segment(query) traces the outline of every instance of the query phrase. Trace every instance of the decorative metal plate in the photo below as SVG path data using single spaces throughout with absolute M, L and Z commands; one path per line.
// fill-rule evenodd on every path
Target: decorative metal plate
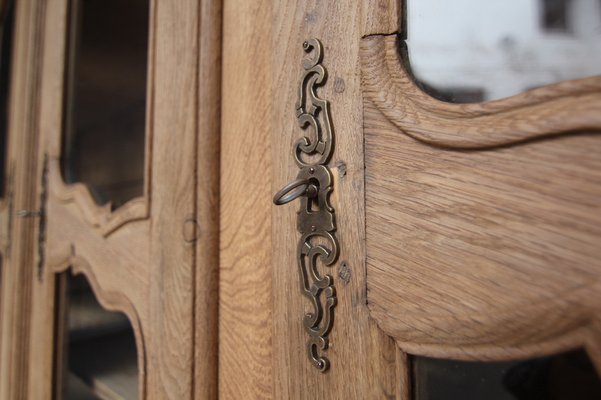
M 338 257 L 339 248 L 335 233 L 336 227 L 334 209 L 330 206 L 329 198 L 333 184 L 332 174 L 327 164 L 331 157 L 334 143 L 332 123 L 330 116 L 329 102 L 317 96 L 316 88 L 324 84 L 328 75 L 322 64 L 323 51 L 322 44 L 316 39 L 310 39 L 303 43 L 303 48 L 307 54 L 302 63 L 304 70 L 300 83 L 296 114 L 300 127 L 313 133 L 313 136 L 304 136 L 294 144 L 294 158 L 300 169 L 296 179 L 287 185 L 274 196 L 274 204 L 279 205 L 287 203 L 297 198 L 301 201 L 297 222 L 297 228 L 301 235 L 298 243 L 297 260 L 300 276 L 302 292 L 309 298 L 314 310 L 303 317 L 303 324 L 308 335 L 307 352 L 312 364 L 322 372 L 328 371 L 330 362 L 322 353 L 328 348 L 328 336 L 333 324 L 336 293 L 332 276 L 327 274 L 323 275 L 317 270 L 320 263 L 327 267 L 331 267 Z

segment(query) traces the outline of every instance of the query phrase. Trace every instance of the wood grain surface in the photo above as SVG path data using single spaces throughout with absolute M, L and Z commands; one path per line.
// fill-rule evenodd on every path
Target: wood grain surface
M 385 332 L 393 336 L 405 352 L 445 358 L 498 360 L 547 354 L 581 346 L 586 348 L 597 366 L 601 367 L 599 319 L 601 259 L 601 137 L 595 132 L 569 135 L 486 150 L 456 151 L 429 146 L 400 132 L 371 102 L 366 101 L 365 107 L 368 297 L 371 313 Z
M 31 2 L 15 2 L 15 24 L 13 34 L 13 49 L 11 57 L 11 86 L 9 95 L 10 103 L 8 110 L 8 170 L 14 172 L 11 199 L 12 204 L 8 210 L 8 232 L 9 246 L 5 247 L 2 262 L 2 329 L 0 353 L 0 399 L 27 399 L 29 368 L 28 364 L 30 333 L 31 287 L 30 282 L 34 275 L 36 260 L 37 218 L 16 218 L 14 214 L 19 210 L 39 210 L 40 203 L 36 190 L 39 184 L 39 165 L 37 154 L 39 139 L 39 101 L 42 31 L 41 26 L 45 5 L 45 1 Z
M 270 134 L 272 129 L 272 89 L 271 7 L 268 1 L 254 2 L 240 0 L 224 2 L 223 40 L 221 162 L 219 312 L 219 397 L 223 399 L 271 399 L 273 391 L 272 342 L 272 275 L 271 192 L 270 178 L 272 169 Z
M 56 365 L 62 355 L 62 349 L 55 348 L 58 342 L 55 338 L 55 316 L 65 314 L 55 302 L 58 294 L 55 290 L 58 285 L 59 291 L 64 289 L 61 284 L 65 280 L 55 275 L 51 269 L 44 266 L 42 278 L 38 272 L 31 277 L 30 281 L 25 283 L 32 286 L 31 335 L 31 349 L 28 360 L 29 368 L 28 390 L 30 398 L 49 399 L 57 390 L 54 380 L 63 374 L 54 372 Z M 40 114 L 39 119 L 41 144 L 36 155 L 40 165 L 38 171 L 39 183 L 43 172 L 43 161 L 46 154 L 52 152 L 53 135 L 59 138 L 62 114 L 62 93 L 64 73 L 66 29 L 67 23 L 67 8 L 64 0 L 47 0 L 43 21 L 44 55 L 42 61 L 41 70 Z M 70 256 L 69 248 L 63 256 L 63 260 Z M 41 194 L 41 186 L 36 189 Z
M 601 77 L 556 83 L 493 102 L 451 105 L 428 96 L 415 84 L 406 63 L 403 19 L 396 31 L 382 31 L 362 38 L 360 53 L 364 107 L 366 182 L 366 223 L 369 308 L 379 327 L 394 337 L 400 347 L 397 360 L 403 399 L 409 399 L 407 353 L 446 358 L 473 360 L 503 360 L 530 357 L 584 347 L 601 372 L 600 290 L 601 195 L 601 138 L 598 133 L 601 126 Z
M 468 360 L 502 360 L 538 356 L 583 346 L 601 372 L 601 112 L 600 77 L 552 84 L 501 101 L 461 105 L 442 103 L 421 92 L 404 66 L 401 43 L 403 1 L 369 0 L 354 2 L 232 0 L 223 4 L 218 0 L 152 1 L 144 194 L 116 210 L 96 205 L 84 184 L 65 185 L 60 170 L 68 1 L 20 2 L 16 38 L 22 45 L 15 55 L 17 96 L 11 114 L 10 158 L 15 164 L 14 208 L 39 210 L 43 161 L 48 156 L 49 191 L 46 237 L 40 241 L 37 219 L 18 219 L 8 232 L 10 257 L 3 257 L 0 362 L 0 399 L 50 398 L 54 382 L 56 276 L 69 268 L 86 276 L 103 308 L 124 312 L 134 327 L 138 354 L 140 399 L 316 399 L 410 398 L 409 354 Z M 308 362 L 302 317 L 312 307 L 298 286 L 296 204 L 273 207 L 272 194 L 297 176 L 298 169 L 292 155 L 293 144 L 306 133 L 299 128 L 295 112 L 305 39 L 318 38 L 323 44 L 327 81 L 317 92 L 330 103 L 336 146 L 330 164 L 334 179 L 332 198 L 341 253 L 334 266 L 319 271 L 333 275 L 338 299 L 328 351 L 331 369 L 322 375 Z M 344 280 L 340 275 L 342 262 L 350 267 Z
M 482 103 L 454 104 L 439 101 L 424 93 L 415 83 L 401 56 L 399 46 L 404 46 L 396 35 L 375 35 L 362 39 L 360 56 L 364 96 L 374 103 L 385 117 L 401 130 L 422 142 L 442 147 L 457 148 L 482 148 L 513 143 L 571 131 L 594 129 L 601 125 L 601 77 L 595 77 L 563 82 L 535 89 L 504 99 Z
M 219 273 L 219 239 L 220 169 L 220 115 L 221 93 L 221 46 L 222 4 L 221 0 L 203 0 L 200 5 L 199 29 L 198 74 L 197 140 L 195 181 L 196 187 L 196 218 L 187 221 L 184 228 L 189 236 L 184 239 L 196 241 L 194 279 L 196 283 L 194 315 L 194 399 L 216 399 L 218 395 L 218 327 Z
M 398 32 L 403 16 L 404 1 L 400 0 L 362 0 L 361 17 L 361 36 L 394 34 Z
M 299 81 L 302 73 L 301 61 L 305 55 L 302 45 L 305 40 L 316 37 L 324 44 L 323 66 L 328 70 L 328 78 L 324 86 L 318 89 L 319 96 L 330 101 L 335 141 L 334 154 L 330 164 L 334 177 L 332 201 L 337 221 L 337 235 L 341 248 L 339 260 L 331 267 L 320 271 L 332 275 L 336 286 L 337 302 L 329 349 L 325 352 L 331 363 L 330 370 L 323 374 L 317 371 L 308 360 L 306 352 L 307 336 L 302 324 L 303 315 L 311 309 L 310 301 L 300 291 L 296 252 L 299 235 L 296 229 L 296 212 L 298 203 L 273 208 L 272 221 L 273 260 L 274 326 L 273 336 L 275 399 L 326 399 L 395 398 L 398 388 L 394 345 L 370 320 L 366 304 L 366 281 L 364 235 L 364 166 L 362 154 L 363 138 L 362 107 L 359 68 L 359 43 L 367 11 L 375 2 L 356 3 L 350 2 L 283 1 L 274 3 L 272 48 L 273 82 L 272 126 L 271 135 L 273 167 L 271 194 L 296 177 L 298 170 L 292 155 L 293 144 L 305 134 L 311 134 L 300 129 L 295 114 Z M 351 276 L 346 285 L 339 276 L 340 265 L 344 260 L 350 268 Z
M 216 193 L 218 185 L 218 116 L 219 2 L 174 1 L 151 2 L 146 145 L 146 150 L 145 196 L 132 200 L 115 212 L 103 209 L 92 202 L 76 200 L 90 196 L 83 185 L 66 185 L 62 182 L 58 165 L 61 149 L 63 90 L 65 58 L 66 0 L 49 0 L 46 17 L 40 120 L 45 145 L 40 147 L 39 160 L 47 153 L 49 160 L 49 195 L 47 209 L 47 226 L 42 275 L 33 277 L 32 350 L 29 361 L 31 376 L 29 387 L 33 398 L 49 398 L 53 384 L 55 285 L 56 274 L 70 267 L 86 275 L 100 303 L 107 309 L 125 312 L 134 328 L 138 357 L 140 398 L 150 399 L 181 398 L 216 398 L 216 334 L 217 208 Z M 127 212 L 140 203 L 148 212 L 143 215 Z M 123 213 L 119 224 L 104 223 L 117 213 Z M 207 36 L 201 44 L 201 31 Z M 211 81 L 204 86 L 200 79 Z

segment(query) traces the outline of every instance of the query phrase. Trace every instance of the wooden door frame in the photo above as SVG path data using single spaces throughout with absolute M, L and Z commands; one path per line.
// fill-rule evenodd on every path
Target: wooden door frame
M 172 343 L 189 343 L 189 350 L 180 361 L 164 358 L 164 368 L 149 370 L 151 384 L 141 398 L 161 398 L 169 393 L 176 397 L 180 390 L 198 398 L 212 399 L 216 397 L 217 330 L 218 210 L 218 186 L 221 44 L 221 0 L 204 0 L 185 9 L 179 1 L 167 3 L 152 1 L 153 16 L 151 22 L 156 23 L 157 14 L 182 13 L 181 23 L 170 32 L 163 23 L 159 35 L 155 36 L 160 56 L 167 60 L 180 59 L 179 70 L 150 71 L 163 90 L 158 107 L 184 102 L 187 107 L 169 113 L 168 108 L 153 109 L 150 117 L 161 118 L 162 130 L 174 129 L 171 138 L 163 134 L 155 146 L 165 148 L 182 133 L 192 142 L 187 148 L 195 160 L 189 185 L 191 210 L 185 215 L 180 216 L 182 209 L 173 210 L 173 216 L 163 212 L 155 224 L 155 234 L 160 234 L 161 220 L 179 226 L 168 240 L 175 244 L 182 242 L 191 257 L 191 268 L 174 267 L 155 271 L 152 285 L 155 301 L 149 307 L 159 306 L 153 318 L 153 329 L 157 332 L 167 329 L 173 331 L 158 339 L 170 342 L 151 344 L 155 354 L 150 357 L 165 357 L 156 354 L 171 348 L 171 335 L 179 337 Z M 39 218 L 15 218 L 10 234 L 12 258 L 5 263 L 2 297 L 2 354 L 0 366 L 1 399 L 49 398 L 52 392 L 53 368 L 54 285 L 50 276 L 40 280 L 36 272 L 39 263 L 47 273 L 43 257 L 45 231 L 39 232 Z M 11 142 L 16 164 L 14 209 L 41 210 L 43 167 L 46 149 L 41 145 L 48 121 L 40 121 L 44 68 L 44 40 L 64 40 L 46 31 L 45 18 L 60 17 L 61 10 L 50 7 L 53 0 L 19 2 L 12 92 L 10 136 L 18 139 Z M 179 281 L 189 286 L 189 320 L 184 332 L 177 332 L 159 317 L 168 314 L 171 307 L 182 300 L 172 296 L 171 303 L 163 296 L 162 285 L 177 287 Z M 173 163 L 174 152 L 163 151 L 156 154 L 161 163 Z M 187 379 L 172 379 L 169 370 L 187 370 Z M 161 260 L 161 246 L 154 246 L 153 259 Z M 105 231 L 109 233 L 124 221 L 118 221 L 117 225 L 109 223 Z M 101 296 L 105 304 L 113 304 L 114 298 Z M 47 87 L 45 92 L 62 91 L 62 87 Z M 178 192 L 173 184 L 172 195 Z
M 418 331 L 417 327 L 408 327 L 400 306 L 404 287 L 394 287 L 394 296 L 386 301 L 393 269 L 375 268 L 368 255 L 377 253 L 375 242 L 385 243 L 386 228 L 380 229 L 371 244 L 366 239 L 366 210 L 364 129 L 367 123 L 381 127 L 385 118 L 401 132 L 434 146 L 468 149 L 510 145 L 579 129 L 598 129 L 599 78 L 565 82 L 500 101 L 471 105 L 449 105 L 424 98 L 399 65 L 396 39 L 404 33 L 403 15 L 405 0 L 365 0 L 352 5 L 336 2 L 260 2 L 252 5 L 240 0 L 226 3 L 224 13 L 224 45 L 222 147 L 222 180 L 220 306 L 220 391 L 230 399 L 248 392 L 259 398 L 409 398 L 408 349 L 418 354 L 477 360 L 501 359 L 504 348 L 458 346 L 452 353 L 452 343 L 438 353 L 419 342 L 412 347 L 402 342 L 401 328 Z M 324 47 L 323 65 L 328 69 L 328 81 L 317 90 L 330 100 L 336 143 L 331 165 L 334 177 L 332 204 L 336 212 L 341 250 L 339 262 L 330 271 L 336 280 L 341 260 L 351 267 L 351 280 L 337 287 L 338 303 L 331 338 L 331 370 L 320 375 L 307 360 L 301 320 L 306 302 L 299 291 L 294 255 L 297 236 L 294 212 L 297 206 L 273 208 L 271 196 L 298 173 L 291 154 L 292 143 L 303 135 L 295 121 L 296 88 L 301 75 L 302 41 L 313 38 L 320 39 Z M 553 346 L 532 344 L 530 348 L 512 348 L 511 357 L 531 357 L 584 345 L 591 354 L 600 353 L 586 334 L 574 340 L 559 335 Z M 464 133 L 466 121 L 474 123 L 479 131 Z M 554 118 L 553 123 L 544 119 L 531 120 L 536 113 Z M 254 188 L 252 202 L 243 194 L 246 187 Z M 597 321 L 591 321 L 586 331 L 598 331 Z M 265 186 L 265 174 L 271 174 L 271 188 Z M 588 100 L 585 107 L 574 108 L 577 101 Z M 520 131 L 513 124 L 532 123 Z M 387 198 L 379 199 L 386 210 Z M 383 217 L 378 226 L 387 224 Z M 271 325 L 263 322 L 272 317 Z
M 219 390 L 226 399 L 250 394 L 255 398 L 379 398 L 397 395 L 403 387 L 400 378 L 403 372 L 396 369 L 396 359 L 401 356 L 392 340 L 381 332 L 369 315 L 366 302 L 365 238 L 362 223 L 364 212 L 362 109 L 358 61 L 359 39 L 365 35 L 395 32 L 398 28 L 398 1 L 325 2 L 263 1 L 253 3 L 240 0 L 226 3 L 224 11 L 223 68 L 220 272 L 220 311 Z M 330 350 L 331 369 L 322 375 L 307 359 L 302 317 L 306 300 L 300 292 L 294 252 L 296 248 L 295 205 L 274 208 L 272 195 L 299 172 L 291 155 L 292 143 L 302 135 L 294 115 L 303 54 L 302 42 L 311 38 L 321 39 L 324 47 L 324 64 L 330 76 L 321 91 L 330 102 L 336 141 L 333 159 L 334 189 L 332 197 L 338 223 L 337 235 L 341 245 L 340 259 L 330 272 L 337 280 L 341 260 L 351 267 L 351 279 L 337 287 L 338 298 Z M 354 54 L 358 63 L 348 62 Z
M 33 217 L 17 218 L 16 211 L 23 210 L 37 212 L 40 208 L 39 186 L 41 174 L 39 158 L 37 153 L 39 140 L 39 97 L 42 51 L 43 20 L 46 2 L 42 1 L 16 1 L 13 58 L 11 70 L 11 98 L 8 130 L 9 144 L 7 170 L 11 172 L 12 191 L 10 200 L 13 204 L 8 208 L 9 232 L 9 256 L 4 259 L 2 290 L 2 340 L 0 354 L 0 398 L 21 399 L 27 398 L 29 372 L 28 359 L 30 348 L 30 339 L 31 283 L 34 277 L 38 258 L 37 247 L 39 218 Z

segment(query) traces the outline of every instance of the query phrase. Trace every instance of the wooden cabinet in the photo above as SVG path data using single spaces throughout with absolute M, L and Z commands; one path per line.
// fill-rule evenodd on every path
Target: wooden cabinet
M 197 389 L 200 397 L 212 397 L 216 375 L 217 240 L 219 132 L 219 56 L 220 10 L 218 2 L 172 1 L 97 2 L 85 0 L 17 1 L 17 66 L 14 81 L 22 80 L 32 87 L 23 87 L 28 104 L 14 104 L 16 118 L 11 119 L 11 136 L 23 140 L 14 146 L 17 160 L 22 164 L 19 178 L 21 201 L 15 192 L 15 209 L 29 212 L 22 218 L 13 217 L 11 255 L 6 259 L 3 283 L 3 304 L 11 315 L 3 314 L 2 373 L 2 398 L 70 398 L 68 386 L 73 375 L 102 398 L 192 398 Z M 18 131 L 19 113 L 28 125 Z M 87 318 L 77 317 L 87 307 Z
M 469 364 L 474 372 L 515 362 L 580 351 L 595 386 L 601 366 L 599 321 L 601 258 L 601 79 L 594 77 L 547 85 L 500 100 L 457 105 L 433 99 L 414 79 L 405 52 L 406 0 L 347 2 L 164 0 L 95 3 L 93 23 L 106 19 L 105 32 L 85 38 L 87 0 L 17 1 L 14 61 L 5 198 L 0 205 L 2 284 L 0 399 L 65 397 L 67 384 L 89 386 L 101 398 L 180 399 L 304 399 L 419 398 L 428 382 L 417 375 L 439 362 L 457 363 L 444 376 Z M 309 170 L 321 155 L 332 193 L 315 179 L 302 183 L 322 190 L 327 197 L 307 200 L 299 217 L 299 201 L 276 208 L 273 193 Z M 314 223 L 300 228 L 320 232 L 323 214 L 333 215 L 332 241 L 302 241 L 297 218 L 314 211 Z M 326 273 L 332 281 L 303 289 L 302 277 L 324 282 Z M 312 162 L 295 161 L 299 145 Z M 148 24 L 138 41 L 132 32 L 141 23 Z M 330 367 L 320 371 L 319 357 L 326 357 Z M 113 42 L 119 57 L 104 53 Z M 89 319 L 76 313 L 94 308 Z
M 243 4 L 224 4 L 224 38 L 222 160 L 236 160 L 247 167 L 239 170 L 222 163 L 222 206 L 220 298 L 220 393 L 235 399 L 248 392 L 259 398 L 412 398 L 412 366 L 420 358 L 482 362 L 526 360 L 584 348 L 592 366 L 599 370 L 598 294 L 600 247 L 599 124 L 599 77 L 555 83 L 495 102 L 450 105 L 430 97 L 414 82 L 403 54 L 405 25 L 404 2 L 287 2 L 259 8 Z M 328 164 L 333 177 L 331 200 L 335 213 L 340 254 L 332 266 L 319 265 L 318 271 L 333 276 L 337 300 L 327 354 L 331 368 L 322 375 L 307 358 L 308 335 L 302 320 L 315 308 L 299 287 L 297 204 L 270 208 L 272 194 L 297 177 L 299 169 L 292 154 L 293 145 L 304 136 L 316 141 L 313 129 L 303 130 L 297 120 L 299 81 L 303 75 L 304 41 L 315 37 L 322 42 L 327 81 L 315 87 L 318 97 L 329 101 L 336 148 Z M 266 176 L 271 176 L 271 193 L 264 189 L 250 202 L 235 189 L 241 180 L 262 189 Z M 247 174 L 249 165 L 261 165 L 260 173 Z M 241 22 L 250 16 L 255 23 L 249 27 Z M 272 301 L 271 313 L 264 307 Z M 271 317 L 273 324 L 261 323 Z

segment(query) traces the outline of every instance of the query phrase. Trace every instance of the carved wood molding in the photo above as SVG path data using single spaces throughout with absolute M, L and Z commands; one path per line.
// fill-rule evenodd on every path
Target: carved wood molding
M 405 46 L 404 42 L 399 43 L 398 35 L 377 35 L 363 38 L 361 42 L 360 57 L 363 93 L 390 121 L 406 134 L 422 142 L 441 147 L 464 149 L 478 149 L 512 144 L 569 132 L 583 131 L 601 128 L 601 76 L 563 82 L 535 89 L 504 99 L 482 103 L 466 104 L 450 104 L 435 99 L 425 93 L 417 86 L 408 70 L 402 63 L 400 47 Z
M 521 321 L 515 314 L 507 313 L 495 319 L 483 314 L 468 316 L 462 315 L 457 318 L 449 317 L 445 326 L 444 318 L 438 315 L 433 318 L 441 325 L 437 327 L 423 321 L 423 326 L 414 325 L 414 321 L 425 320 L 427 316 L 407 313 L 402 315 L 398 310 L 392 313 L 377 303 L 369 305 L 370 311 L 380 329 L 394 338 L 399 348 L 405 353 L 445 359 L 491 361 L 501 361 L 545 356 L 579 348 L 585 348 L 599 370 L 601 370 L 601 352 L 598 344 L 599 328 L 591 316 L 583 318 L 582 314 L 575 317 L 570 316 L 572 309 L 566 308 L 557 315 L 552 315 L 548 324 L 542 323 L 537 334 L 533 334 L 533 324 L 526 322 L 528 310 L 523 310 Z M 532 315 L 540 316 L 541 312 L 536 312 Z M 552 322 L 558 324 L 551 327 Z
M 598 244 L 601 237 L 601 137 L 594 133 L 571 136 L 485 151 L 456 151 L 426 144 L 408 137 L 367 98 L 364 107 L 366 175 L 366 234 L 368 278 L 368 306 L 379 327 L 395 339 L 403 351 L 426 356 L 471 360 L 502 360 L 546 355 L 579 347 L 585 348 L 601 372 L 601 249 Z
M 535 89 L 501 100 L 470 104 L 452 104 L 438 101 L 422 91 L 403 63 L 403 45 L 396 35 L 376 35 L 362 38 L 360 56 L 364 102 L 366 181 L 366 225 L 368 308 L 380 328 L 394 339 L 404 352 L 434 357 L 468 360 L 503 360 L 541 356 L 583 347 L 601 373 L 601 253 L 598 245 L 601 234 L 601 152 L 601 76 L 558 83 Z
M 125 314 L 132 326 L 136 343 L 139 380 L 138 385 L 140 398 L 145 398 L 146 390 L 146 352 L 142 324 L 134 304 L 125 291 L 108 290 L 101 286 L 95 274 L 94 269 L 85 257 L 75 254 L 75 246 L 71 243 L 69 252 L 64 252 L 64 257 L 61 259 L 56 259 L 48 265 L 49 270 L 56 274 L 63 273 L 71 268 L 75 275 L 83 274 L 88 281 L 95 297 L 103 308 L 109 311 L 118 312 Z
M 85 184 L 81 183 L 66 184 L 62 178 L 58 159 L 50 159 L 48 170 L 49 178 L 48 176 L 50 194 L 60 202 L 67 204 L 71 203 L 75 205 L 80 212 L 86 222 L 100 231 L 103 236 L 106 237 L 128 222 L 145 219 L 149 217 L 149 206 L 147 197 L 140 197 L 132 199 L 122 206 L 112 211 L 110 202 L 101 206 L 97 204 L 89 190 Z

